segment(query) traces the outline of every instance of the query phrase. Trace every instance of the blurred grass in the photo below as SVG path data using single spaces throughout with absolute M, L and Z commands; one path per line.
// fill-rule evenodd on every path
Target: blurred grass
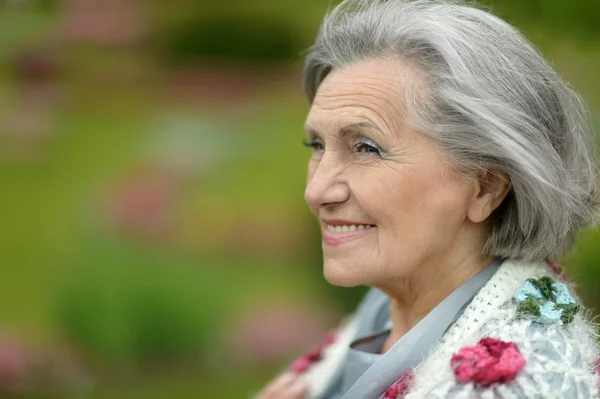
M 344 289 L 328 287 L 321 277 L 318 239 L 301 242 L 293 256 L 238 253 L 208 250 L 192 240 L 185 248 L 135 243 L 111 235 L 97 226 L 103 217 L 97 203 L 112 182 L 147 155 L 148 143 L 154 139 L 161 116 L 184 115 L 202 135 L 201 148 L 223 161 L 208 165 L 200 181 L 190 188 L 181 210 L 193 237 L 196 228 L 213 234 L 235 225 L 235 215 L 250 213 L 257 217 L 304 229 L 313 221 L 302 199 L 307 153 L 301 144 L 303 120 L 308 107 L 302 96 L 296 67 L 282 82 L 267 83 L 246 100 L 206 104 L 166 104 L 158 97 L 162 74 L 157 72 L 151 56 L 111 53 L 105 49 L 92 47 L 65 53 L 70 63 L 62 82 L 66 90 L 66 106 L 60 110 L 57 138 L 37 163 L 22 165 L 1 164 L 0 227 L 0 261 L 4 266 L 0 287 L 0 312 L 2 324 L 40 341 L 61 335 L 56 322 L 60 294 L 69 281 L 92 270 L 103 270 L 124 280 L 146 270 L 173 288 L 184 282 L 185 288 L 198 303 L 197 313 L 216 311 L 226 313 L 265 298 L 294 298 L 311 303 L 338 301 L 338 305 L 351 310 L 359 295 Z M 228 376 L 200 368 L 166 370 L 120 379 L 110 374 L 98 376 L 93 398 L 201 398 L 240 398 L 257 389 L 277 367 Z M 512 17 L 583 95 L 597 115 L 600 108 L 600 80 L 595 79 L 600 66 L 600 41 L 583 33 L 571 34 L 523 17 L 518 6 L 504 3 L 501 10 Z M 22 9 L 18 12 L 0 10 L 0 61 L 10 60 L 16 50 L 48 38 L 57 21 L 52 16 Z M 264 0 L 239 3 L 239 7 L 212 10 L 210 15 L 254 13 L 283 20 L 298 28 L 307 46 L 327 6 L 320 1 L 281 3 Z M 587 231 L 565 261 L 571 275 L 580 283 L 580 293 L 589 306 L 600 306 L 597 285 L 600 281 L 600 232 Z M 108 84 L 90 78 L 117 64 L 125 69 L 142 70 L 140 80 L 129 85 Z M 0 62 L 0 107 L 10 104 L 15 88 L 8 62 Z M 176 7 L 169 7 L 164 21 L 185 19 Z M 214 126 L 219 126 L 218 134 L 209 134 Z M 203 295 L 215 300 L 200 300 Z
M 5 194 L 0 197 L 0 217 L 5 228 L 0 229 L 1 255 L 7 267 L 0 282 L 1 301 L 0 309 L 6 321 L 20 324 L 26 321 L 42 325 L 45 299 L 52 287 L 48 283 L 56 273 L 60 273 L 63 266 L 81 245 L 81 223 L 84 204 L 89 203 L 98 182 L 105 178 L 132 155 L 140 143 L 140 130 L 134 127 L 135 122 L 124 120 L 113 120 L 107 125 L 107 120 L 97 120 L 78 117 L 71 122 L 65 121 L 64 130 L 51 149 L 49 159 L 43 165 L 17 166 L 0 166 L 0 176 Z M 18 308 L 8 298 L 20 298 Z M 106 157 L 106 148 L 111 148 L 110 157 Z M 107 136 L 107 131 L 115 132 Z M 27 292 L 25 296 L 18 293 Z

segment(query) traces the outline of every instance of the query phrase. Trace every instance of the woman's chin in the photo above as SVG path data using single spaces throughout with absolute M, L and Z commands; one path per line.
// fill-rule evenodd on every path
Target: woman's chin
M 364 284 L 358 275 L 347 269 L 339 267 L 325 265 L 324 269 L 324 276 L 327 281 L 331 284 L 337 286 L 347 287 L 351 287 Z

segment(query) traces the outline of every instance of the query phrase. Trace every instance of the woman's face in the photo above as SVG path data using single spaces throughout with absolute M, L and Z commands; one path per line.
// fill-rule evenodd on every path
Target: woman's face
M 306 128 L 313 151 L 309 164 L 305 199 L 320 222 L 323 239 L 324 271 L 326 278 L 333 284 L 348 286 L 361 285 L 385 287 L 386 283 L 409 276 L 423 265 L 441 261 L 459 246 L 458 237 L 464 237 L 469 203 L 474 193 L 473 181 L 462 176 L 448 165 L 447 159 L 439 154 L 433 139 L 408 127 L 402 119 L 403 87 L 415 77 L 397 60 L 372 60 L 362 62 L 330 73 L 319 88 L 306 121 Z

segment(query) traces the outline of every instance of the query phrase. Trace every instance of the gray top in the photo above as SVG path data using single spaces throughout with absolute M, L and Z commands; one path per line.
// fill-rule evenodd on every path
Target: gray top
M 351 399 L 378 398 L 404 373 L 411 370 L 423 360 L 451 324 L 455 322 L 477 293 L 497 271 L 503 260 L 498 258 L 489 265 L 458 288 L 447 297 L 424 318 L 399 340 L 384 354 L 379 354 L 390 331 L 391 325 L 389 313 L 389 297 L 377 289 L 370 289 L 358 309 L 359 325 L 353 341 L 347 351 L 346 357 L 339 369 L 335 372 L 321 399 Z

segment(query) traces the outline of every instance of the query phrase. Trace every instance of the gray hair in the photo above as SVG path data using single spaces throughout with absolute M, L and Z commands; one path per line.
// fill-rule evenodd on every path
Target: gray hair
M 442 152 L 461 168 L 499 172 L 508 175 L 511 191 L 491 217 L 484 252 L 492 255 L 534 261 L 557 257 L 569 249 L 579 231 L 596 223 L 598 206 L 596 148 L 586 107 L 576 93 L 567 86 L 531 43 L 509 24 L 487 12 L 456 1 L 430 0 L 345 0 L 326 16 L 315 43 L 307 52 L 303 78 L 304 87 L 311 103 L 320 84 L 331 70 L 343 68 L 360 61 L 381 57 L 396 57 L 411 64 L 424 78 L 425 90 L 405 90 L 405 121 L 415 129 L 434 138 Z

